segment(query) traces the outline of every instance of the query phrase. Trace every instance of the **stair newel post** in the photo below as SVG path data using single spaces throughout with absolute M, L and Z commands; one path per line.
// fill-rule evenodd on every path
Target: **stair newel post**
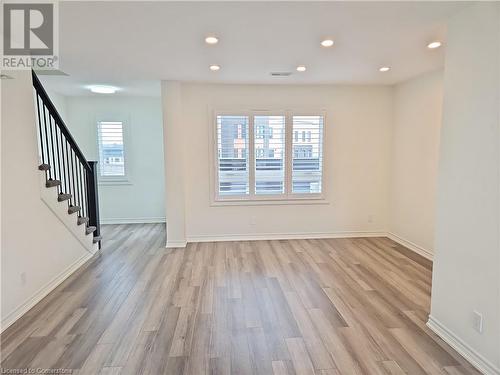
M 94 232 L 94 237 L 100 236 L 100 225 L 99 212 L 98 191 L 97 168 L 97 161 L 88 161 L 89 167 L 90 165 L 90 170 L 87 170 L 87 198 L 88 204 L 89 226 L 94 226 L 97 228 Z M 101 243 L 99 240 L 99 248 L 101 248 Z

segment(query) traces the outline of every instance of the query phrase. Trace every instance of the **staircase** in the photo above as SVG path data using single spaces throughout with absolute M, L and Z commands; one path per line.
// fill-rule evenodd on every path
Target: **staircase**
M 36 110 L 38 140 L 40 164 L 37 168 L 45 174 L 45 188 L 57 190 L 57 202 L 67 203 L 67 215 L 74 216 L 76 224 L 85 228 L 85 236 L 93 235 L 93 243 L 101 247 L 97 179 L 97 161 L 87 161 L 49 97 L 35 73 L 32 72 L 34 95 Z

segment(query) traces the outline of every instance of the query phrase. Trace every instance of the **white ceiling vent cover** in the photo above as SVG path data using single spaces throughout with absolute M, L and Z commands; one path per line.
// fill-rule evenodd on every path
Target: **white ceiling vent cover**
M 291 73 L 293 72 L 270 72 L 271 76 L 276 77 L 287 77 L 293 74 Z

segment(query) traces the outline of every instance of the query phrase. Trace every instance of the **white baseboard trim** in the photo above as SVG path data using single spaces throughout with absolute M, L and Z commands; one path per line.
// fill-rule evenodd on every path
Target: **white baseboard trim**
M 433 253 L 430 251 L 421 247 L 410 241 L 404 239 L 392 233 L 380 230 L 371 232 L 365 231 L 320 232 L 307 232 L 285 233 L 265 233 L 241 234 L 188 235 L 186 241 L 167 241 L 166 248 L 182 248 L 186 247 L 187 243 L 204 242 L 244 241 L 265 240 L 311 239 L 346 238 L 365 237 L 363 238 L 376 237 L 387 237 L 411 250 L 429 260 L 433 261 Z
M 185 248 L 187 244 L 187 241 L 168 241 L 168 239 L 165 247 L 168 248 Z
M 0 332 L 2 332 L 14 323 L 44 298 L 65 280 L 75 272 L 96 254 L 85 253 L 85 254 L 68 267 L 62 272 L 48 283 L 37 291 L 34 295 L 21 305 L 2 319 Z
M 500 375 L 500 369 L 472 348 L 436 319 L 433 316 L 429 315 L 427 326 L 435 333 L 454 349 L 470 363 L 485 375 Z
M 100 222 L 102 223 L 100 224 L 130 224 L 153 223 L 165 223 L 166 221 L 165 217 L 144 217 L 140 218 L 109 218 L 105 219 L 101 218 Z
M 418 245 L 395 234 L 388 231 L 387 236 L 387 237 L 405 247 L 411 250 L 427 259 L 432 261 L 433 259 L 433 252 Z
M 344 232 L 318 232 L 274 233 L 237 234 L 219 235 L 196 235 L 187 237 L 187 242 L 208 242 L 231 241 L 241 241 L 264 240 L 276 240 L 299 239 L 316 239 L 339 238 L 370 237 L 386 237 L 386 231 L 365 232 L 367 231 L 346 231 Z

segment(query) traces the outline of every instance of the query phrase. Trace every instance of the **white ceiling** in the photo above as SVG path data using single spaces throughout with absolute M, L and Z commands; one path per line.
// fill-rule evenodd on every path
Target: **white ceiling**
M 87 94 L 86 84 L 109 84 L 122 87 L 121 95 L 158 95 L 160 79 L 174 80 L 233 83 L 340 84 L 392 84 L 443 66 L 444 48 L 430 50 L 425 47 L 428 42 L 437 39 L 445 41 L 446 21 L 448 17 L 469 4 L 462 2 L 122 2 L 60 2 L 60 68 L 70 77 L 44 77 L 44 81 L 54 90 L 67 95 Z M 212 46 L 204 44 L 204 36 L 215 33 L 220 39 L 219 44 Z M 336 41 L 333 48 L 324 48 L 319 44 L 323 37 L 331 37 Z M 270 77 L 271 71 L 290 71 L 294 74 L 287 78 Z M 387 64 L 393 68 L 389 73 L 380 73 L 377 68 Z M 211 64 L 219 64 L 223 68 L 218 72 L 212 72 L 207 68 Z M 307 66 L 307 72 L 299 73 L 294 69 L 299 63 Z

